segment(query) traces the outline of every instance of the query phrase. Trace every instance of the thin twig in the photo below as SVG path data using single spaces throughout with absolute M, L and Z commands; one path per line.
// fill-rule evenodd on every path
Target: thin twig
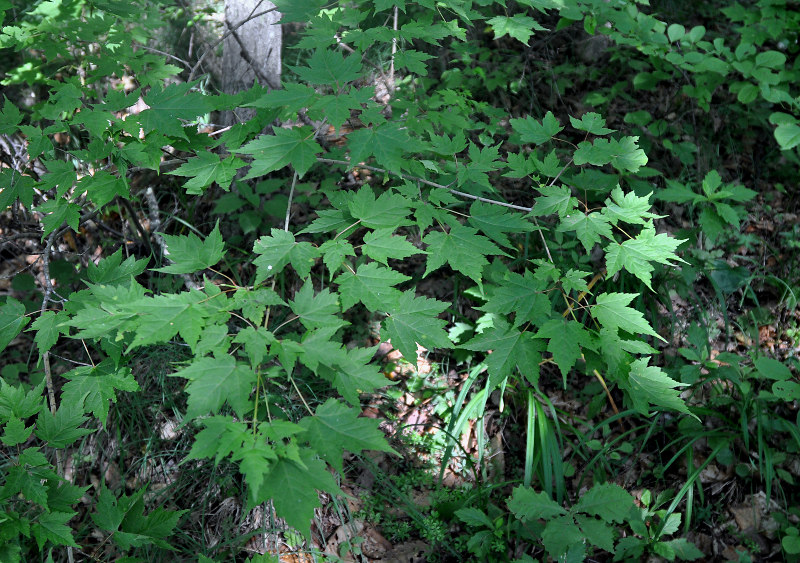
M 56 235 L 55 231 L 51 232 L 46 241 L 44 250 L 42 254 L 42 273 L 44 280 L 44 289 L 42 302 L 40 312 L 42 314 L 47 310 L 47 306 L 51 299 L 51 296 L 55 293 L 50 276 L 50 253 Z M 51 414 L 55 416 L 57 409 L 57 405 L 55 395 L 55 390 L 50 362 L 49 351 L 45 351 L 42 355 L 42 360 L 45 373 L 45 377 L 49 406 Z M 60 448 L 55 448 L 57 474 L 64 479 L 65 474 L 64 457 L 64 453 Z M 72 547 L 67 545 L 67 558 L 69 563 L 73 563 L 74 559 Z
M 339 164 L 349 166 L 356 166 L 380 173 L 386 173 L 393 174 L 401 178 L 419 182 L 426 185 L 446 190 L 455 195 L 491 204 L 505 207 L 528 213 L 533 209 L 529 207 L 520 206 L 496 200 L 485 198 L 453 189 L 446 185 L 440 184 L 418 177 L 402 173 L 393 172 L 385 169 L 363 164 L 354 165 L 353 163 L 347 161 L 317 157 L 317 161 L 322 163 Z
M 389 75 L 389 87 L 392 92 L 394 88 L 395 60 L 397 49 L 398 14 L 398 8 L 395 4 L 393 12 L 393 26 L 394 34 L 392 40 L 392 45 Z
M 161 226 L 160 211 L 159 206 L 154 194 L 152 187 L 147 187 L 144 193 L 144 198 L 148 205 L 149 210 L 150 228 L 151 232 L 159 246 L 163 255 L 167 261 L 171 263 L 168 257 L 167 247 L 166 242 L 161 234 L 158 230 Z M 181 276 L 187 289 L 195 289 L 199 291 L 200 287 L 188 274 L 184 273 Z

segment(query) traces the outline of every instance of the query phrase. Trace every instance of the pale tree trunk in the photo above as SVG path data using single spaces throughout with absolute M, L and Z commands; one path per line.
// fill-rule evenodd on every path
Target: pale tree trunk
M 224 92 L 233 94 L 250 88 L 256 82 L 271 89 L 280 88 L 282 32 L 278 22 L 280 15 L 276 10 L 260 15 L 275 6 L 267 0 L 225 0 L 225 32 L 229 34 L 224 41 L 223 52 L 222 87 Z M 248 108 L 240 108 L 233 112 L 225 112 L 221 118 L 226 125 L 248 120 L 255 115 L 255 110 Z

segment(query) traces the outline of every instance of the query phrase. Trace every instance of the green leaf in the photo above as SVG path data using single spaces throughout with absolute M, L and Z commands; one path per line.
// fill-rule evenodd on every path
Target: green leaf
M 0 418 L 7 419 L 14 417 L 22 419 L 26 419 L 37 414 L 42 410 L 43 404 L 42 392 L 46 383 L 43 379 L 37 386 L 26 391 L 23 385 L 15 386 L 7 383 L 4 379 L 0 378 Z
M 516 14 L 512 17 L 504 16 L 496 16 L 486 21 L 493 29 L 496 40 L 506 35 L 518 40 L 527 46 L 530 38 L 534 33 L 534 31 L 548 31 L 533 18 L 520 14 Z
M 6 423 L 4 427 L 4 431 L 0 441 L 7 446 L 12 447 L 22 444 L 27 441 L 33 431 L 34 426 L 32 425 L 26 428 L 24 423 L 20 418 L 12 417 Z
M 428 245 L 427 251 L 429 255 L 425 272 L 425 276 L 447 263 L 454 269 L 469 277 L 479 284 L 481 283 L 481 274 L 483 267 L 489 263 L 484 256 L 491 254 L 509 256 L 486 238 L 478 234 L 476 229 L 457 224 L 453 226 L 448 233 L 436 231 L 430 233 L 423 238 L 423 243 Z
M 587 141 L 579 143 L 573 155 L 574 163 L 579 166 L 587 163 L 597 166 L 610 164 L 618 170 L 636 173 L 641 167 L 646 165 L 648 160 L 643 150 L 637 146 L 638 137 L 624 137 L 618 140 L 601 138 L 596 139 L 591 143 Z
M 85 413 L 91 412 L 100 420 L 101 424 L 105 427 L 109 409 L 109 400 L 116 403 L 117 398 L 116 391 L 139 391 L 140 387 L 133 377 L 130 369 L 126 367 L 116 368 L 110 360 L 106 360 L 95 366 L 85 366 L 74 369 L 61 376 L 69 380 L 62 388 L 62 400 L 82 407 Z
M 323 150 L 314 139 L 314 130 L 308 127 L 287 128 L 274 128 L 273 135 L 262 135 L 233 152 L 252 155 L 253 159 L 250 170 L 244 179 L 260 177 L 268 173 L 291 165 L 301 178 L 316 162 L 317 155 Z
M 609 221 L 615 224 L 619 221 L 635 224 L 646 225 L 649 219 L 663 218 L 664 216 L 654 214 L 649 211 L 651 207 L 649 199 L 652 194 L 642 197 L 637 196 L 633 191 L 626 194 L 617 186 L 612 192 L 610 197 L 605 202 L 606 206 L 602 211 L 603 215 L 608 217 Z
M 210 315 L 215 311 L 209 302 L 206 294 L 197 290 L 178 294 L 163 294 L 151 298 L 147 297 L 135 300 L 125 305 L 128 313 L 133 313 L 138 324 L 135 337 L 128 349 L 168 341 L 178 333 L 192 348 L 197 343 Z M 88 324 L 101 323 L 101 319 L 88 319 Z M 75 316 L 72 321 L 74 325 L 79 318 Z M 114 313 L 110 317 L 124 317 Z
M 49 541 L 55 545 L 71 546 L 76 548 L 80 548 L 73 538 L 73 533 L 71 527 L 65 524 L 78 513 L 74 512 L 53 512 L 43 512 L 37 516 L 31 526 L 31 533 L 35 539 L 40 550 Z
M 577 504 L 573 508 L 573 512 L 580 512 L 599 517 L 606 523 L 616 522 L 620 523 L 624 522 L 630 510 L 634 505 L 632 496 L 620 486 L 612 483 L 606 483 L 595 485 L 580 497 Z
M 671 266 L 671 260 L 682 260 L 675 255 L 675 250 L 684 240 L 675 239 L 664 233 L 656 235 L 652 224 L 648 224 L 634 239 L 630 239 L 620 244 L 610 242 L 606 249 L 607 276 L 610 277 L 623 268 L 635 275 L 652 290 L 651 284 L 653 268 L 650 261 Z
M 158 507 L 145 516 L 143 497 L 147 488 L 142 488 L 130 496 L 123 495 L 118 498 L 103 485 L 98 494 L 97 510 L 91 517 L 95 524 L 100 528 L 111 533 L 111 539 L 124 550 L 150 544 L 166 549 L 172 549 L 164 539 L 171 534 L 179 519 L 188 510 L 171 511 Z
M 37 207 L 37 211 L 48 214 L 41 220 L 43 228 L 42 240 L 54 231 L 58 229 L 66 222 L 69 227 L 76 232 L 78 231 L 81 207 L 74 203 L 69 203 L 63 199 L 52 199 Z
M 596 303 L 590 310 L 592 316 L 598 320 L 601 325 L 616 334 L 619 328 L 634 335 L 638 333 L 654 336 L 666 342 L 664 338 L 654 331 L 641 312 L 628 306 L 633 299 L 639 295 L 630 293 L 605 293 L 597 296 Z
M 394 286 L 412 278 L 389 268 L 380 267 L 375 262 L 359 266 L 356 274 L 348 270 L 337 277 L 335 281 L 339 286 L 339 291 L 343 311 L 347 310 L 357 302 L 363 303 L 367 309 L 373 312 L 378 311 L 384 311 L 391 307 L 402 294 Z
M 595 518 L 580 515 L 575 515 L 575 520 L 583 534 L 591 545 L 596 546 L 610 553 L 614 553 L 614 535 L 613 528 L 604 522 Z
M 548 111 L 542 121 L 540 122 L 529 116 L 523 119 L 519 118 L 510 119 L 510 123 L 514 131 L 520 134 L 523 143 L 544 144 L 564 129 L 551 111 Z
M 199 237 L 192 232 L 185 236 L 162 235 L 167 245 L 167 255 L 172 264 L 164 267 L 153 269 L 156 271 L 175 274 L 193 273 L 213 266 L 224 258 L 224 244 L 219 228 L 219 220 L 214 228 L 202 242 Z
M 192 178 L 183 184 L 189 195 L 197 195 L 202 194 L 205 188 L 215 182 L 224 190 L 228 190 L 237 170 L 245 165 L 244 161 L 232 156 L 222 159 L 218 154 L 200 150 L 196 155 L 178 168 L 167 174 Z
M 115 253 L 102 259 L 96 264 L 90 260 L 86 270 L 86 275 L 91 282 L 98 284 L 114 285 L 120 282 L 125 282 L 130 281 L 131 277 L 140 275 L 147 267 L 147 257 L 137 261 L 136 256 L 128 256 L 123 262 L 122 257 L 122 250 L 120 247 Z
M 365 418 L 359 418 L 357 409 L 350 408 L 335 399 L 331 398 L 316 409 L 314 416 L 307 416 L 299 421 L 299 425 L 306 430 L 306 434 L 311 446 L 318 452 L 320 456 L 340 472 L 343 471 L 342 455 L 345 450 L 357 454 L 365 450 L 383 451 L 398 455 L 389 445 L 383 433 L 378 429 L 378 421 Z
M 415 296 L 413 291 L 406 291 L 399 297 L 394 307 L 388 311 L 389 315 L 383 322 L 382 339 L 390 339 L 394 348 L 398 349 L 407 361 L 416 364 L 417 354 L 417 343 L 428 349 L 438 348 L 452 348 L 453 345 L 444 329 L 447 322 L 436 317 L 447 308 L 449 304 L 428 298 Z
M 796 123 L 785 123 L 777 126 L 774 132 L 775 138 L 779 145 L 781 150 L 789 150 L 799 145 L 800 145 L 800 126 Z
M 246 355 L 250 359 L 251 365 L 255 370 L 260 365 L 267 354 L 268 347 L 276 340 L 273 334 L 262 326 L 255 327 L 251 326 L 247 326 L 238 333 L 232 342 L 241 343 L 244 345 Z
M 580 120 L 570 116 L 570 122 L 574 128 L 595 135 L 605 135 L 613 132 L 616 130 L 605 128 L 606 123 L 605 119 L 595 112 L 588 112 L 581 116 Z
M 361 111 L 363 104 L 367 103 L 374 95 L 374 88 L 372 87 L 357 89 L 353 88 L 349 93 L 341 93 L 338 95 L 327 95 L 319 97 L 315 102 L 310 110 L 309 115 L 314 118 L 326 119 L 338 132 L 342 125 L 350 119 L 353 112 L 357 110 Z
M 272 3 L 276 6 L 281 16 L 280 23 L 300 22 L 307 23 L 322 10 L 327 3 L 327 0 L 306 0 L 299 2 L 296 0 L 274 0 Z
M 335 361 L 336 366 L 332 380 L 335 388 L 346 400 L 354 406 L 360 406 L 358 393 L 371 393 L 378 389 L 394 384 L 387 379 L 378 366 L 373 364 L 368 364 L 375 352 L 376 348 L 355 348 L 343 354 L 338 354 Z
M 177 137 L 188 140 L 182 120 L 193 120 L 215 109 L 210 97 L 204 95 L 197 91 L 189 91 L 196 85 L 192 83 L 174 83 L 164 88 L 154 87 L 143 98 L 144 102 L 150 107 L 138 115 L 138 120 L 145 132 L 156 131 L 162 134 Z
M 469 222 L 472 226 L 480 230 L 498 244 L 508 248 L 514 248 L 505 233 L 515 233 L 530 232 L 534 230 L 534 226 L 519 213 L 513 213 L 499 206 L 476 201 L 471 205 Z
M 22 115 L 18 108 L 4 95 L 4 105 L 2 111 L 0 111 L 0 135 L 12 135 L 17 131 L 18 127 L 22 120 Z
M 695 546 L 692 542 L 685 538 L 676 538 L 671 540 L 660 542 L 667 545 L 680 560 L 691 561 L 703 558 L 707 554 L 705 554 Z M 800 542 L 798 545 L 798 551 L 795 553 L 800 553 Z
M 558 366 L 564 379 L 564 383 L 566 386 L 566 378 L 569 372 L 581 356 L 581 346 L 591 346 L 591 339 L 589 334 L 581 324 L 575 321 L 567 321 L 560 319 L 551 319 L 536 333 L 535 338 L 549 338 L 547 349 L 553 356 L 553 360 Z
M 582 556 L 578 559 L 571 559 L 573 560 L 582 561 L 584 556 L 583 547 L 584 535 L 575 523 L 572 517 L 568 516 L 565 516 L 548 521 L 542 534 L 542 541 L 547 552 L 553 559 L 560 558 L 576 547 Z
M 491 351 L 484 360 L 486 364 L 490 375 L 487 388 L 491 393 L 503 380 L 511 375 L 515 366 L 534 385 L 538 382 L 541 353 L 544 347 L 543 342 L 535 338 L 529 333 L 520 331 L 499 318 L 495 318 L 492 327 L 484 328 L 483 332 L 461 346 L 465 349 L 476 351 Z
M 273 228 L 270 236 L 262 236 L 254 243 L 253 252 L 259 255 L 254 261 L 256 268 L 256 278 L 254 284 L 257 285 L 266 279 L 281 272 L 287 264 L 291 264 L 301 278 L 307 278 L 315 261 L 321 254 L 320 250 L 314 247 L 309 242 L 295 242 L 295 236 L 290 232 Z
M 360 55 L 354 54 L 345 58 L 339 50 L 323 49 L 316 49 L 309 59 L 306 66 L 289 66 L 292 70 L 298 74 L 302 81 L 310 84 L 331 86 L 335 84 L 335 89 L 339 90 L 345 83 L 354 81 L 360 77 L 362 67 Z
M 315 509 L 320 507 L 319 496 L 315 488 L 332 494 L 342 494 L 323 461 L 315 457 L 316 452 L 309 450 L 301 450 L 302 465 L 283 457 L 273 464 L 254 500 L 261 502 L 271 498 L 278 516 L 285 519 L 288 524 L 301 532 L 307 540 L 311 540 L 310 525 Z
M 91 433 L 95 430 L 78 427 L 89 419 L 84 416 L 80 405 L 68 402 L 62 402 L 54 415 L 45 409 L 41 410 L 38 415 L 35 434 L 41 439 L 47 442 L 50 447 L 57 448 L 65 448 L 83 436 Z
M 411 141 L 406 130 L 397 123 L 385 123 L 385 124 L 370 128 L 364 128 L 354 131 L 347 136 L 351 162 L 366 162 L 370 156 L 374 156 L 377 163 L 392 172 L 398 173 L 407 168 L 409 163 L 403 157 L 404 153 L 410 149 Z
M 129 199 L 129 188 L 125 179 L 114 175 L 104 170 L 98 170 L 92 175 L 84 175 L 78 182 L 77 191 L 86 191 L 89 198 L 95 205 L 102 206 L 112 201 L 115 197 L 119 196 L 125 199 Z
M 682 413 L 691 414 L 684 401 L 680 399 L 677 388 L 689 386 L 685 384 L 679 383 L 672 379 L 657 366 L 648 366 L 650 357 L 638 359 L 631 363 L 631 368 L 626 382 L 620 382 L 620 386 L 627 391 L 626 395 L 631 402 L 634 409 L 643 414 L 648 415 L 650 405 L 662 406 Z
M 493 189 L 488 177 L 487 173 L 498 169 L 503 165 L 499 159 L 498 146 L 488 146 L 481 150 L 475 143 L 470 143 L 469 152 L 469 158 L 466 163 L 458 167 L 457 180 L 457 185 L 462 186 L 470 182 L 473 182 L 488 189 Z
M 537 188 L 542 195 L 535 198 L 536 202 L 533 209 L 532 214 L 536 216 L 544 216 L 553 214 L 557 214 L 561 218 L 569 217 L 570 214 L 575 211 L 578 204 L 578 199 L 572 196 L 570 188 L 563 186 L 553 186 L 543 185 Z
M 324 326 L 341 326 L 346 323 L 336 315 L 340 310 L 337 295 L 330 292 L 327 288 L 315 295 L 310 278 L 289 303 L 291 309 L 299 318 L 301 323 L 307 328 L 311 329 Z
M 217 413 L 222 405 L 227 402 L 240 417 L 244 416 L 250 408 L 249 397 L 256 380 L 255 374 L 247 366 L 240 364 L 231 356 L 197 358 L 185 368 L 169 375 L 173 377 L 180 377 L 190 380 L 185 389 L 189 396 L 187 404 L 186 419 L 192 419 L 210 413 Z
M 411 49 L 404 49 L 396 52 L 395 57 L 395 64 L 396 68 L 406 68 L 412 73 L 422 76 L 427 76 L 427 66 L 424 61 L 436 58 L 432 55 Z
M 535 279 L 530 271 L 526 270 L 524 276 L 508 271 L 500 286 L 491 294 L 486 304 L 477 309 L 484 311 L 499 314 L 515 313 L 514 326 L 518 326 L 527 320 L 539 326 L 549 319 L 551 308 L 550 300 L 544 292 L 547 286 L 540 280 Z
M 561 232 L 574 231 L 587 252 L 591 252 L 595 244 L 600 243 L 603 237 L 613 240 L 613 233 L 610 222 L 601 212 L 591 212 L 586 214 L 577 210 L 573 210 L 570 214 L 561 218 L 557 231 Z
M 374 260 L 388 266 L 388 259 L 403 259 L 416 254 L 425 254 L 426 252 L 419 249 L 409 242 L 405 237 L 392 235 L 395 229 L 391 228 L 373 230 L 364 235 L 363 240 L 362 252 Z
M 765 357 L 760 357 L 754 360 L 754 364 L 759 374 L 766 378 L 777 381 L 784 381 L 789 379 L 793 376 L 790 370 L 784 363 L 774 359 Z
M 410 211 L 410 201 L 401 195 L 396 193 L 384 192 L 376 199 L 372 189 L 364 185 L 359 191 L 352 195 L 348 203 L 350 214 L 356 219 L 360 220 L 364 226 L 375 229 L 388 228 L 396 228 L 401 225 L 407 225 L 411 223 L 406 219 Z
M 31 320 L 26 315 L 25 306 L 14 298 L 8 297 L 6 301 L 0 308 L 0 351 L 2 351 L 22 330 Z
M 467 507 L 455 511 L 455 515 L 463 522 L 472 527 L 481 527 L 490 529 L 494 529 L 494 523 L 484 512 L 476 508 L 471 507 Z
M 542 519 L 549 520 L 557 516 L 565 515 L 567 511 L 554 501 L 544 492 L 535 492 L 529 487 L 518 486 L 513 489 L 512 496 L 507 502 L 508 507 L 514 514 L 517 518 L 524 521 Z

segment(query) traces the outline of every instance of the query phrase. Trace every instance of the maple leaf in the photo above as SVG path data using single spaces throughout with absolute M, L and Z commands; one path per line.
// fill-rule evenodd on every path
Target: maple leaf
M 342 310 L 346 311 L 356 303 L 360 301 L 371 311 L 385 310 L 391 307 L 399 297 L 401 293 L 393 286 L 408 280 L 412 279 L 389 268 L 380 267 L 376 262 L 359 266 L 355 274 L 348 270 L 344 272 L 336 278 L 335 282 L 339 284 L 339 292 L 342 304 Z
M 436 348 L 452 348 L 453 346 L 444 328 L 447 322 L 436 317 L 447 308 L 448 304 L 432 299 L 424 297 L 415 297 L 413 290 L 401 294 L 394 306 L 388 310 L 389 315 L 383 322 L 383 329 L 381 335 L 384 340 L 391 339 L 393 347 L 399 350 L 405 359 L 411 363 L 416 365 L 417 353 L 417 343 L 429 349 Z
M 347 138 L 350 151 L 350 161 L 355 162 L 365 162 L 370 156 L 374 156 L 378 164 L 393 172 L 399 173 L 409 165 L 408 161 L 404 160 L 403 155 L 410 147 L 410 139 L 406 130 L 397 123 L 387 123 L 376 127 L 359 129 L 349 134 Z
M 634 192 L 630 192 L 625 195 L 618 185 L 612 192 L 610 198 L 605 201 L 605 208 L 601 211 L 614 225 L 618 221 L 623 221 L 628 223 L 646 225 L 650 219 L 661 218 L 665 216 L 654 214 L 649 212 L 650 206 L 649 199 L 652 193 L 642 197 L 637 196 Z
M 529 232 L 534 230 L 534 226 L 519 213 L 512 213 L 499 206 L 477 201 L 470 206 L 469 224 L 480 230 L 497 243 L 508 248 L 514 248 L 505 233 L 514 233 Z
M 531 17 L 520 14 L 516 14 L 512 17 L 504 16 L 497 16 L 488 20 L 487 24 L 492 26 L 496 40 L 507 34 L 511 37 L 521 42 L 527 46 L 530 38 L 534 33 L 534 31 L 546 31 L 548 30 Z
M 426 252 L 417 248 L 404 237 L 392 235 L 394 228 L 387 228 L 385 229 L 378 229 L 365 234 L 363 240 L 362 252 L 371 258 L 388 266 L 388 258 L 398 259 L 402 259 L 415 254 L 425 254 Z
M 192 347 L 196 344 L 211 312 L 207 303 L 207 295 L 198 291 L 176 294 L 164 294 L 149 298 L 145 297 L 126 304 L 125 308 L 126 312 L 135 313 L 138 324 L 135 338 L 126 350 L 130 351 L 136 347 L 168 341 L 179 333 L 184 340 Z
M 22 330 L 30 321 L 26 314 L 25 306 L 14 298 L 8 297 L 6 301 L 0 308 L 0 350 L 3 350 Z
M 659 367 L 648 365 L 650 357 L 635 360 L 631 363 L 627 381 L 620 381 L 619 385 L 627 391 L 626 396 L 632 403 L 633 408 L 644 415 L 649 415 L 649 405 L 662 406 L 680 412 L 691 414 L 685 403 L 680 399 L 678 388 L 688 386 L 688 384 L 679 383 L 671 378 Z
M 337 295 L 330 292 L 327 288 L 314 295 L 313 287 L 309 278 L 289 303 L 291 309 L 299 318 L 302 324 L 307 328 L 311 329 L 324 326 L 341 326 L 347 323 L 335 315 L 340 311 Z
M 189 366 L 169 375 L 173 377 L 181 377 L 189 380 L 186 389 L 188 396 L 186 419 L 192 419 L 210 412 L 214 413 L 218 412 L 223 403 L 227 402 L 241 418 L 250 408 L 249 397 L 256 379 L 255 373 L 245 365 L 238 364 L 232 356 L 206 357 L 195 359 Z
M 671 260 L 683 260 L 677 257 L 674 252 L 685 240 L 675 239 L 666 234 L 657 234 L 651 222 L 634 238 L 626 241 L 621 244 L 611 243 L 605 248 L 606 254 L 607 276 L 610 277 L 623 268 L 635 275 L 652 290 L 651 284 L 653 267 L 649 262 L 655 262 L 671 266 Z
M 35 435 L 54 448 L 65 448 L 83 436 L 95 431 L 87 428 L 78 428 L 89 419 L 83 415 L 83 411 L 79 404 L 67 402 L 61 402 L 57 411 L 53 415 L 48 409 L 42 409 L 37 416 Z
M 469 152 L 469 159 L 466 164 L 459 166 L 457 176 L 458 187 L 468 182 L 473 182 L 481 186 L 492 189 L 487 173 L 498 169 L 501 164 L 499 160 L 498 146 L 488 146 L 481 150 L 475 143 L 470 143 Z
M 597 166 L 602 166 L 609 163 L 619 171 L 637 172 L 641 166 L 646 165 L 648 160 L 643 150 L 637 146 L 638 137 L 624 137 L 618 140 L 601 138 L 595 139 L 593 143 L 586 141 L 579 143 L 573 155 L 574 163 L 579 166 L 587 163 Z
M 109 401 L 116 403 L 117 398 L 116 394 L 117 390 L 130 392 L 139 391 L 140 387 L 133 377 L 130 369 L 126 367 L 116 369 L 111 360 L 106 360 L 95 366 L 85 366 L 74 369 L 61 376 L 69 380 L 62 388 L 62 402 L 67 402 L 77 405 L 82 405 L 84 412 L 91 412 L 100 420 L 101 424 L 105 427 L 109 409 Z
M 344 263 L 347 256 L 355 256 L 355 248 L 347 241 L 342 239 L 326 240 L 319 248 L 323 258 L 323 262 L 329 271 L 331 279 L 336 272 L 341 268 Z
M 272 500 L 278 516 L 285 519 L 287 523 L 302 533 L 307 540 L 311 540 L 310 525 L 315 509 L 321 506 L 317 489 L 335 495 L 343 495 L 323 461 L 317 457 L 317 452 L 309 449 L 300 449 L 301 464 L 282 457 L 270 467 L 259 490 L 255 493 L 251 492 L 251 507 L 267 500 Z
M 578 204 L 578 199 L 572 196 L 571 191 L 567 186 L 552 186 L 544 185 L 537 188 L 542 195 L 535 198 L 536 202 L 533 209 L 532 214 L 538 216 L 544 216 L 556 213 L 561 218 L 568 217 L 576 208 Z
M 542 281 L 534 278 L 530 271 L 526 270 L 524 276 L 510 271 L 491 295 L 486 303 L 477 309 L 484 311 L 499 314 L 515 313 L 514 326 L 518 326 L 525 321 L 530 321 L 539 326 L 548 320 L 551 310 L 550 298 L 543 292 L 548 285 Z
M 560 319 L 550 319 L 534 336 L 538 338 L 550 338 L 546 349 L 553 355 L 553 361 L 559 366 L 566 388 L 566 378 L 572 368 L 581 356 L 581 346 L 593 347 L 591 336 L 581 324 L 575 321 L 568 321 Z
M 291 165 L 301 178 L 316 162 L 317 155 L 323 150 L 315 140 L 313 128 L 305 127 L 287 128 L 274 128 L 273 135 L 262 135 L 233 152 L 252 155 L 253 159 L 250 170 L 244 179 L 259 177 L 289 165 Z
M 533 386 L 537 385 L 539 374 L 540 353 L 544 347 L 543 342 L 533 337 L 530 333 L 521 332 L 496 316 L 493 320 L 493 327 L 485 328 L 482 333 L 463 345 L 466 349 L 476 351 L 490 351 L 485 360 L 490 376 L 486 387 L 490 392 L 506 378 L 511 375 L 514 368 L 518 367 L 520 371 Z
M 66 524 L 77 513 L 73 511 L 66 512 L 52 511 L 45 511 L 38 515 L 35 520 L 31 525 L 30 532 L 35 539 L 40 551 L 48 540 L 55 545 L 61 545 L 81 548 L 74 540 L 72 528 Z
M 227 191 L 238 169 L 245 166 L 245 162 L 238 158 L 231 156 L 221 160 L 220 155 L 206 151 L 198 151 L 195 156 L 179 167 L 168 174 L 192 178 L 184 183 L 184 187 L 189 195 L 198 195 L 203 193 L 203 189 L 215 182 L 223 189 Z
M 163 134 L 188 139 L 181 120 L 192 120 L 215 109 L 210 97 L 204 95 L 197 91 L 189 92 L 197 83 L 174 83 L 162 89 L 154 87 L 142 99 L 150 108 L 138 114 L 138 120 L 145 132 L 157 131 Z
M 376 199 L 372 189 L 364 185 L 359 191 L 352 195 L 348 203 L 350 214 L 361 222 L 364 226 L 377 229 L 384 228 L 395 228 L 401 225 L 412 224 L 406 218 L 410 212 L 411 202 L 399 194 L 384 192 Z
M 219 228 L 219 220 L 204 241 L 192 232 L 185 236 L 177 236 L 162 234 L 167 246 L 167 255 L 172 264 L 164 267 L 153 269 L 156 271 L 175 274 L 192 273 L 214 266 L 224 257 L 224 244 Z
M 473 279 L 476 283 L 481 284 L 481 272 L 484 266 L 488 264 L 485 256 L 489 254 L 508 256 L 488 239 L 478 234 L 476 229 L 457 224 L 452 227 L 448 233 L 436 231 L 430 233 L 424 237 L 423 242 L 429 245 L 427 249 L 429 254 L 426 269 L 425 276 L 447 263 L 454 269 Z
M 632 334 L 641 333 L 656 337 L 666 342 L 648 323 L 641 312 L 628 306 L 631 301 L 640 294 L 626 293 L 605 293 L 597 296 L 596 303 L 590 310 L 592 316 L 596 318 L 602 326 L 616 333 L 619 328 Z
M 548 111 L 541 122 L 538 121 L 529 116 L 523 119 L 516 118 L 509 120 L 513 130 L 520 134 L 523 143 L 544 144 L 564 129 L 551 111 Z
M 605 119 L 595 112 L 588 112 L 581 116 L 580 120 L 570 116 L 570 122 L 575 129 L 581 130 L 594 135 L 605 135 L 613 132 L 616 130 L 605 128 L 606 123 Z
M 599 212 L 593 212 L 586 214 L 577 210 L 573 210 L 570 214 L 562 217 L 559 225 L 557 231 L 561 232 L 574 231 L 587 252 L 591 252 L 595 244 L 599 243 L 603 237 L 613 240 L 613 233 L 609 219 L 604 216 Z
M 310 444 L 319 454 L 322 458 L 339 471 L 343 472 L 342 455 L 345 450 L 357 454 L 364 450 L 385 451 L 399 456 L 389 445 L 383 433 L 378 429 L 378 421 L 365 418 L 358 418 L 359 411 L 331 398 L 316 409 L 314 416 L 307 416 L 299 421 L 299 425 L 305 429 Z
M 354 81 L 361 76 L 361 58 L 357 53 L 344 58 L 340 51 L 328 49 L 316 49 L 307 61 L 307 66 L 293 66 L 289 67 L 306 83 L 313 84 L 335 85 L 338 91 L 345 83 Z
M 351 92 L 337 95 L 327 95 L 318 97 L 309 111 L 309 115 L 313 118 L 325 119 L 338 131 L 345 122 L 350 119 L 352 110 L 362 110 L 362 104 L 367 103 L 374 94 L 374 88 L 362 88 L 360 89 L 353 89 Z
M 279 274 L 287 264 L 291 264 L 301 278 L 307 278 L 315 260 L 321 255 L 320 251 L 307 242 L 296 242 L 295 237 L 291 232 L 273 228 L 270 236 L 262 236 L 254 243 L 253 252 L 259 255 L 254 261 L 256 268 L 256 278 L 254 284 L 258 284 L 269 277 Z

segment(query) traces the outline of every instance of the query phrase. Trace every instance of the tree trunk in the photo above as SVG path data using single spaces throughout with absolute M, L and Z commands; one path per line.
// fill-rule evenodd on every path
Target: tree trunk
M 280 88 L 282 32 L 279 22 L 280 14 L 276 11 L 258 15 L 275 7 L 272 3 L 266 0 L 225 0 L 225 32 L 229 34 L 224 41 L 223 52 L 222 88 L 225 93 L 233 94 L 250 88 L 255 82 L 273 89 Z M 255 110 L 248 108 L 241 108 L 233 112 L 225 112 L 222 117 L 223 124 L 227 125 L 248 120 L 255 115 Z

